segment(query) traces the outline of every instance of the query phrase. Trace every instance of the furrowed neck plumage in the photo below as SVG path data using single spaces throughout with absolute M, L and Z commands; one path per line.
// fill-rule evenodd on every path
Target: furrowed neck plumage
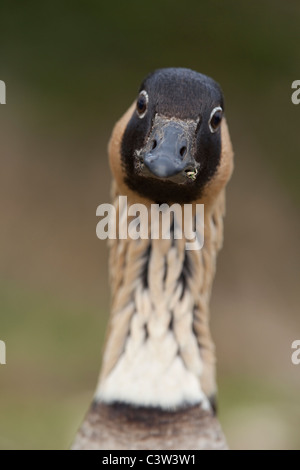
M 101 375 L 95 397 L 96 402 L 114 403 L 118 402 L 137 406 L 158 407 L 165 409 L 176 409 L 189 405 L 200 403 L 205 407 L 209 406 L 207 398 L 212 400 L 216 392 L 215 377 L 215 359 L 214 348 L 209 329 L 209 302 L 216 261 L 216 255 L 221 246 L 223 237 L 224 189 L 212 202 L 205 204 L 205 222 L 204 245 L 201 250 L 186 250 L 186 239 L 174 239 L 171 232 L 170 240 L 149 238 L 144 240 L 118 239 L 110 241 L 110 273 L 112 293 L 112 302 L 110 322 L 103 360 Z M 127 226 L 120 229 L 127 231 L 128 220 L 125 214 L 119 214 L 119 191 L 114 189 L 114 203 L 118 219 Z M 128 207 L 136 202 L 136 198 L 128 196 Z

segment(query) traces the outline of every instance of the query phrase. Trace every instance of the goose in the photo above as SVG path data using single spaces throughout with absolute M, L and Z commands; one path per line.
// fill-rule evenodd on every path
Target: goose
M 151 205 L 160 208 L 163 204 L 192 207 L 192 217 L 196 217 L 195 207 L 204 204 L 204 244 L 202 249 L 187 250 L 187 237 L 176 238 L 174 226 L 178 223 L 176 210 L 170 220 L 170 238 L 144 236 L 138 239 L 122 236 L 110 240 L 110 277 L 112 296 L 111 311 L 100 376 L 93 402 L 75 438 L 72 449 L 126 450 L 155 449 L 227 449 L 227 443 L 216 415 L 215 350 L 209 327 L 209 303 L 217 256 L 223 242 L 223 220 L 225 209 L 225 188 L 233 169 L 233 151 L 225 116 L 223 95 L 220 86 L 210 77 L 186 68 L 166 68 L 156 70 L 145 78 L 133 103 L 115 125 L 108 146 L 109 159 L 113 178 L 112 194 L 118 228 L 127 231 L 129 220 L 120 204 L 120 196 L 126 196 L 128 207 L 138 204 L 149 209 L 147 217 L 141 208 L 140 218 L 149 217 Z

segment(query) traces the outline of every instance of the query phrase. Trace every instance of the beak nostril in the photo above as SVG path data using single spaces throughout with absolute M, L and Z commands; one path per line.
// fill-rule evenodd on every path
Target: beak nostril
M 185 155 L 187 150 L 186 146 L 182 146 L 184 147 L 181 147 L 180 152 L 180 154 L 183 158 L 184 156 Z
M 152 146 L 152 150 L 156 148 L 157 144 L 156 138 L 155 140 L 154 138 Z

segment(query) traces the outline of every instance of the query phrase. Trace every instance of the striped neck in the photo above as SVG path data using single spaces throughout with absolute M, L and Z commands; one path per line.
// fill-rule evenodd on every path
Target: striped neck
M 215 271 L 216 256 L 222 242 L 223 226 L 224 193 L 221 192 L 214 206 L 205 206 L 205 232 L 204 247 L 200 250 L 186 250 L 187 238 L 176 239 L 172 230 L 170 239 L 119 239 L 111 241 L 110 260 L 110 269 L 112 289 L 112 305 L 110 322 L 100 378 L 94 401 L 108 403 L 118 402 L 139 406 L 173 409 L 201 403 L 205 406 L 216 393 L 215 378 L 215 360 L 214 349 L 209 330 L 209 302 L 212 283 Z M 121 224 L 128 224 L 128 219 L 120 211 L 119 198 L 115 197 L 117 217 Z M 127 227 L 119 227 L 124 232 Z M 175 214 L 172 228 L 176 222 Z

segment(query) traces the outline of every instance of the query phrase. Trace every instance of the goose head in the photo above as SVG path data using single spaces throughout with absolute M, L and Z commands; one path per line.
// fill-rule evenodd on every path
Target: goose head
M 215 195 L 224 187 L 231 175 L 233 154 L 224 112 L 224 100 L 220 86 L 211 78 L 186 68 L 167 68 L 157 70 L 146 77 L 141 85 L 135 101 L 114 128 L 109 146 L 110 165 L 121 194 L 133 192 L 135 196 L 160 203 L 187 203 L 202 199 L 208 199 Z

